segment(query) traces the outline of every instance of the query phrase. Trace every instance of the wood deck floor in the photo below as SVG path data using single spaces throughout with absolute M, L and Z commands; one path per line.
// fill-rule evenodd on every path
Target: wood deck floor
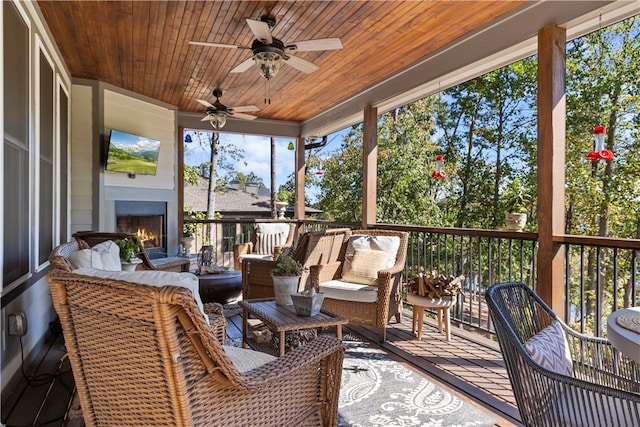
M 422 340 L 417 341 L 411 331 L 411 312 L 405 312 L 401 324 L 392 322 L 387 329 L 387 341 L 381 347 L 409 367 L 424 373 L 434 381 L 480 407 L 500 421 L 497 425 L 502 426 L 520 425 L 518 413 L 498 344 L 475 333 L 452 325 L 452 340 L 447 342 L 443 334 L 439 334 L 434 320 L 425 317 Z M 47 346 L 35 363 L 26 370 L 26 375 L 36 375 L 44 385 L 29 386 L 25 380 L 7 397 L 3 396 L 2 417 L 6 427 L 35 426 L 52 427 L 56 426 L 83 427 L 84 423 L 79 420 L 77 405 L 71 398 L 74 388 L 68 362 L 64 355 L 63 339 L 59 338 Z M 241 315 L 230 318 L 228 330 L 228 344 L 235 345 L 241 342 Z M 378 333 L 370 328 L 346 325 L 344 333 L 350 333 L 376 343 Z M 61 372 L 52 383 L 45 374 Z

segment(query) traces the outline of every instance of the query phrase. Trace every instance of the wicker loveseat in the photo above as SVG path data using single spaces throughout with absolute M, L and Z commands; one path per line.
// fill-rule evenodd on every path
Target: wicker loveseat
M 608 426 L 640 426 L 640 366 L 616 350 L 606 339 L 591 337 L 578 333 L 563 323 L 533 291 L 523 283 L 502 283 L 491 286 L 485 294 L 523 424 L 527 426 Z
M 299 426 L 313 425 L 335 426 L 337 422 L 337 407 L 344 347 L 335 337 L 323 336 L 279 358 L 245 349 L 221 346 L 201 315 L 191 292 L 185 288 L 172 286 L 152 286 L 86 276 L 54 269 L 48 276 L 54 307 L 59 315 L 86 425 L 90 427 L 111 425 L 130 426 Z
M 170 257 L 150 259 L 143 247 L 138 256 L 143 262 L 135 269 L 140 270 L 153 270 L 176 271 L 180 271 L 184 272 L 189 271 L 190 261 L 188 258 L 178 257 Z M 88 248 L 109 240 L 114 240 L 126 238 L 135 237 L 135 234 L 110 232 L 87 231 L 80 231 L 72 235 L 78 242 L 82 248 Z

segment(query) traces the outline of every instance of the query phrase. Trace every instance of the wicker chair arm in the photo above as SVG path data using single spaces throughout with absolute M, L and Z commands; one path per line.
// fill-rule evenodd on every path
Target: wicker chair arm
M 253 242 L 246 242 L 248 243 L 235 244 L 233 247 L 234 269 L 241 270 L 240 256 L 253 252 Z
M 640 365 L 627 357 L 614 348 L 608 340 L 602 338 L 588 336 L 577 332 L 562 323 L 569 346 L 574 366 L 574 373 L 575 377 L 598 385 L 620 389 L 633 392 L 640 392 Z
M 323 335 L 287 353 L 283 356 L 258 368 L 248 372 L 244 376 L 244 380 L 242 385 L 248 389 L 258 389 L 266 386 L 275 381 L 280 381 L 289 377 L 295 377 L 299 375 L 300 371 L 305 371 L 311 369 L 316 370 L 316 367 L 324 364 L 331 363 L 335 366 L 331 367 L 340 373 L 344 352 L 344 347 L 339 339 L 333 336 Z
M 342 265 L 341 261 L 329 264 L 323 265 L 314 265 L 309 267 L 309 272 L 312 286 L 317 290 L 320 284 L 321 283 L 338 278 L 340 274 L 340 270 Z

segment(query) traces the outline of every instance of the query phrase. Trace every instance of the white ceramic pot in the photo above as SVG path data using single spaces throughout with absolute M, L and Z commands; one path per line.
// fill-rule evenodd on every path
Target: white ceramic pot
M 141 260 L 136 258 L 131 260 L 133 261 L 129 263 L 125 262 L 121 262 L 122 271 L 135 271 L 137 265 L 141 263 L 142 262 Z
M 290 295 L 298 292 L 298 287 L 301 276 L 272 276 L 274 288 L 275 299 L 276 305 L 293 305 L 293 302 Z
M 527 219 L 527 213 L 507 213 L 505 216 L 505 222 L 508 230 L 515 231 L 522 231 L 526 225 Z

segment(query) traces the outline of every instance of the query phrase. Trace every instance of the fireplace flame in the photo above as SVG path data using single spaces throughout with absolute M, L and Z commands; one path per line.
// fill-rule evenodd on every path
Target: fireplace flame
M 158 237 L 152 232 L 148 232 L 143 228 L 138 228 L 136 233 L 145 248 L 152 248 L 160 246 L 159 245 Z

